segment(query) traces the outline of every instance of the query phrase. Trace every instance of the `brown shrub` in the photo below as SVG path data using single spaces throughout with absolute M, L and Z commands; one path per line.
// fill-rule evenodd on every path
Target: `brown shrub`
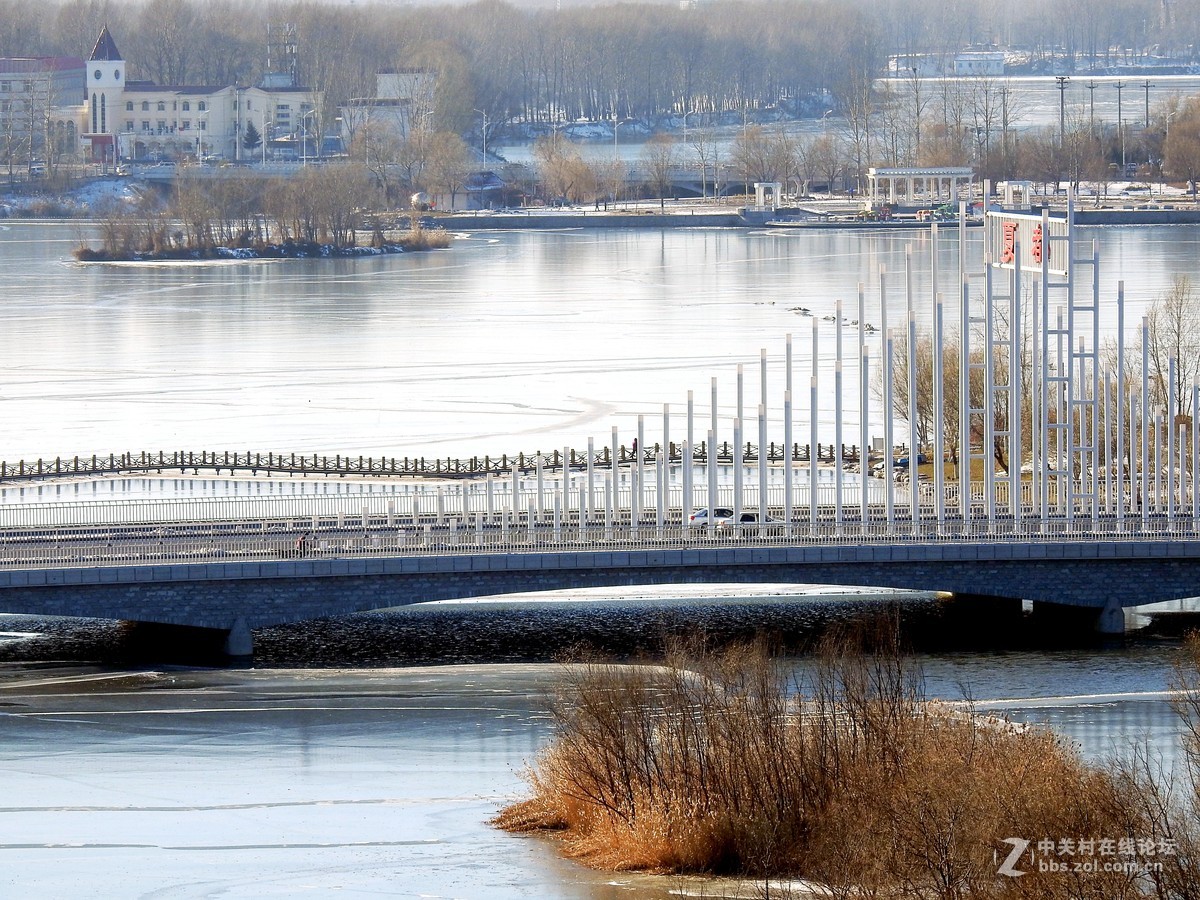
M 505 809 L 495 822 L 512 831 L 556 830 L 568 855 L 597 868 L 806 878 L 824 884 L 831 896 L 998 897 L 1133 897 L 1145 883 L 1125 874 L 1029 872 L 1018 879 L 999 876 L 996 869 L 1011 848 L 1003 839 L 1114 838 L 1146 834 L 1146 814 L 1128 794 L 1141 786 L 1089 765 L 1050 731 L 979 717 L 969 709 L 926 702 L 918 675 L 886 639 L 876 653 L 860 653 L 841 643 L 824 653 L 809 684 L 795 684 L 759 643 L 714 654 L 692 647 L 672 650 L 665 665 L 624 667 L 592 663 L 568 668 L 553 707 L 558 734 L 528 772 L 532 797 Z

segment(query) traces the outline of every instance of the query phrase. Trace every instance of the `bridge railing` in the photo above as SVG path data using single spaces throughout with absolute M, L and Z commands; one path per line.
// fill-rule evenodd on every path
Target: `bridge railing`
M 147 499 L 0 503 L 0 534 L 8 529 L 138 525 L 170 526 L 179 523 L 291 520 L 335 520 L 341 524 L 382 519 L 390 526 L 433 521 L 435 525 L 481 516 L 494 525 L 503 514 L 549 519 L 557 508 L 563 517 L 602 518 L 608 508 L 617 519 L 635 509 L 657 521 L 657 511 L 677 521 L 688 497 L 676 467 L 664 475 L 662 491 L 649 472 L 639 481 L 634 468 L 605 473 L 570 472 L 567 479 L 514 472 L 503 478 L 359 485 L 353 490 L 339 482 L 321 485 L 328 492 L 217 497 L 175 497 Z M 793 520 L 819 525 L 834 517 L 848 523 L 863 518 L 863 499 L 868 523 L 896 524 L 912 520 L 912 485 L 905 481 L 891 483 L 891 505 L 887 504 L 887 480 L 848 472 L 836 483 L 831 470 L 819 470 L 815 487 L 810 486 L 808 470 L 795 471 L 790 500 Z M 784 518 L 789 501 L 782 468 L 769 469 L 765 496 L 748 472 L 737 494 L 731 466 L 716 466 L 716 492 L 710 499 L 708 474 L 702 467 L 690 491 L 690 511 L 711 506 L 755 510 L 764 505 L 773 517 Z M 1052 516 L 1070 521 L 1081 518 L 1111 518 L 1130 528 L 1147 527 L 1140 521 L 1165 516 L 1174 520 L 1190 519 L 1200 529 L 1200 509 L 1191 503 L 1192 492 L 1179 489 L 1172 499 L 1164 489 L 1133 505 L 1128 496 L 1102 496 L 1094 506 L 1080 505 L 1071 510 L 1051 504 Z M 923 481 L 917 485 L 916 518 L 922 523 L 936 517 L 939 505 L 953 516 L 961 511 L 959 485 L 945 484 L 943 503 L 938 505 L 933 485 Z M 1006 485 L 995 485 L 995 503 L 988 505 L 982 483 L 970 484 L 970 518 L 980 521 L 1013 515 Z M 1016 507 L 1017 519 L 1038 521 L 1037 499 L 1024 483 Z
M 738 547 L 852 546 L 873 544 L 914 545 L 969 543 L 1115 542 L 1200 540 L 1200 532 L 1190 519 L 1151 518 L 1148 522 L 1119 523 L 1112 519 L 1040 522 L 1003 519 L 990 524 L 968 521 L 900 523 L 818 521 L 715 527 L 668 522 L 618 520 L 592 521 L 560 516 L 543 521 L 536 517 L 513 517 L 506 513 L 493 523 L 482 517 L 388 524 L 386 518 L 369 518 L 365 523 L 316 518 L 212 523 L 181 523 L 171 526 L 95 526 L 64 529 L 20 529 L 0 533 L 0 569 L 176 565 L 217 562 L 510 553 L 636 551 Z
M 573 449 L 462 457 L 388 457 L 228 451 L 135 451 L 116 454 L 43 458 L 34 460 L 0 461 L 0 482 L 22 483 L 68 478 L 91 478 L 118 475 L 198 475 L 203 472 L 251 475 L 260 477 L 295 476 L 456 479 L 460 478 L 507 477 L 514 469 L 522 473 L 561 471 L 565 458 L 568 469 L 578 472 L 586 469 L 590 459 L 586 450 Z M 654 465 L 661 458 L 673 464 L 681 464 L 685 450 L 679 443 L 645 445 L 640 452 L 633 446 L 599 447 L 590 456 L 591 464 L 599 468 L 611 468 L 614 458 L 619 467 L 629 467 L 639 460 Z M 696 464 L 706 464 L 710 456 L 719 463 L 733 464 L 736 448 L 727 441 L 717 441 L 711 449 L 705 441 L 698 441 L 690 456 Z M 790 457 L 793 462 L 809 462 L 811 444 L 787 444 L 767 442 L 766 458 L 777 465 Z M 817 443 L 817 460 L 830 464 L 837 458 L 835 445 Z M 748 441 L 742 448 L 742 459 L 757 462 L 760 448 Z M 841 459 L 856 463 L 860 453 L 855 445 L 842 446 Z

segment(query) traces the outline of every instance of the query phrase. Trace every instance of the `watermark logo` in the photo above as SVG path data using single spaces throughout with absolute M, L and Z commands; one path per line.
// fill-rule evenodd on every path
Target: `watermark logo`
M 1022 870 L 1016 869 L 1015 865 L 1030 844 L 1030 841 L 1022 838 L 1006 838 L 1001 842 L 1011 845 L 1012 849 L 996 871 L 1000 875 L 1016 878 L 1027 874 Z
M 1116 873 L 1136 876 L 1162 871 L 1163 864 L 1155 859 L 1175 855 L 1178 851 L 1173 839 L 1137 838 L 1043 838 L 1036 841 L 1018 837 L 1008 837 L 999 842 L 1010 847 L 1002 861 L 999 857 L 1003 851 L 994 851 L 997 875 L 1010 878 L 1019 878 L 1035 870 L 1041 873 L 1081 873 L 1085 874 Z

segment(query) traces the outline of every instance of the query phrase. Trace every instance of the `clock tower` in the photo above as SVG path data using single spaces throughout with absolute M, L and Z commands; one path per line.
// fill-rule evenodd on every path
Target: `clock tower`
M 125 64 L 105 23 L 90 56 L 87 65 L 88 120 L 85 129 L 91 136 L 93 156 L 102 162 L 115 161 L 115 149 L 114 136 L 118 130 L 119 107 L 125 84 Z

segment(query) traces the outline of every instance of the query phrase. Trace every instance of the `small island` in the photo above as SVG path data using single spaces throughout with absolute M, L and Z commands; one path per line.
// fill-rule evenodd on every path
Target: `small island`
M 230 177 L 212 178 L 180 175 L 167 196 L 151 191 L 143 194 L 136 204 L 113 201 L 99 211 L 100 247 L 83 240 L 72 254 L 82 262 L 235 259 L 336 258 L 441 249 L 450 243 L 445 230 L 425 228 L 417 211 L 398 213 L 384 211 L 383 199 L 365 167 L 350 165 L 308 167 L 295 177 L 267 180 Z

